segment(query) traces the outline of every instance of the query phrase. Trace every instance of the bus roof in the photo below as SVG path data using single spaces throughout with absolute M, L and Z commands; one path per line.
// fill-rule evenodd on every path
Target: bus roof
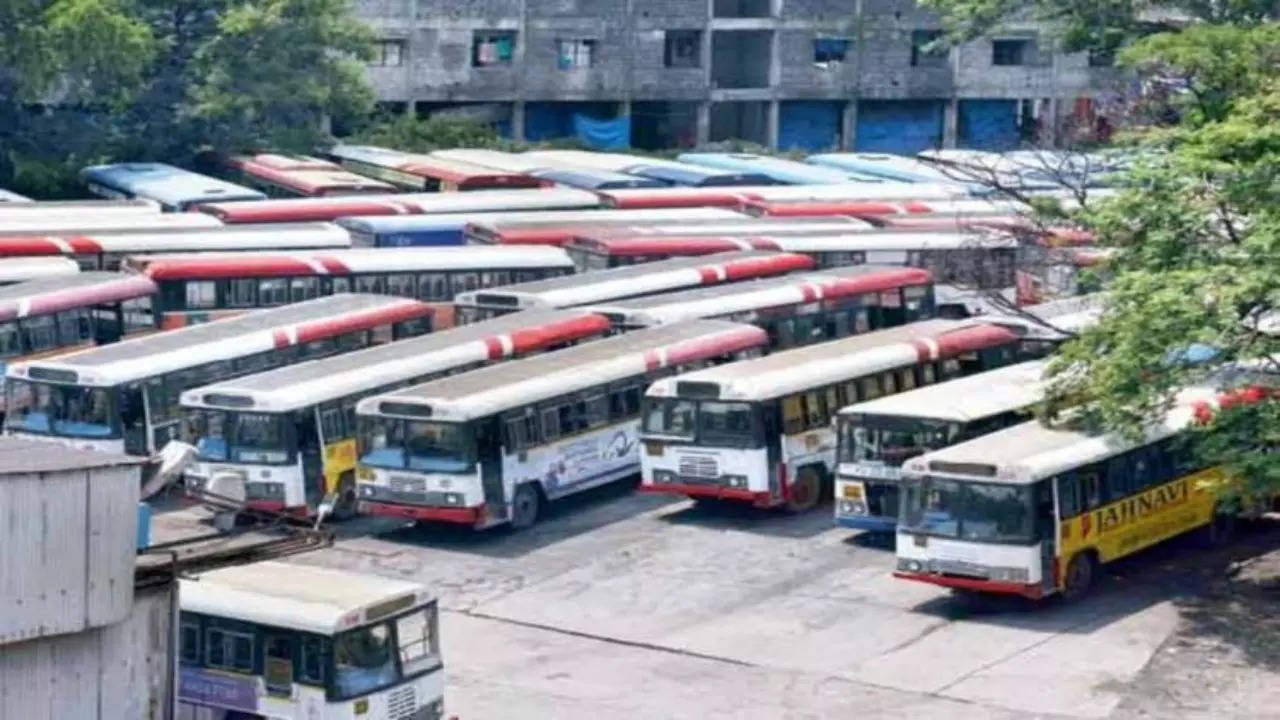
M 431 155 L 408 153 L 374 146 L 338 145 L 329 150 L 328 154 L 341 159 L 354 161 L 394 170 L 411 175 L 453 183 L 462 186 L 492 186 L 538 188 L 543 186 L 543 181 L 521 172 L 505 172 L 489 167 Z
M 30 198 L 8 190 L 0 188 L 0 203 L 12 203 L 16 202 L 21 203 L 28 203 L 33 202 Z
M 162 163 L 142 162 L 91 166 L 81 170 L 81 178 L 91 186 L 95 185 L 136 196 L 155 200 L 168 207 L 183 208 L 191 204 L 205 202 L 258 200 L 265 199 L 265 195 L 257 190 Z
M 745 153 L 683 153 L 678 156 L 679 161 L 730 171 L 762 174 L 777 182 L 791 185 L 814 184 L 838 184 L 865 181 L 865 176 L 854 177 L 847 171 L 807 164 L 788 159 Z
M 264 561 L 205 572 L 193 579 L 180 579 L 179 597 L 182 611 L 319 634 L 327 636 L 389 616 L 376 614 L 380 607 L 394 606 L 397 612 L 420 606 L 433 599 L 424 586 L 407 581 L 340 570 L 273 561 Z M 412 597 L 402 604 L 394 601 Z
M 0 283 L 11 283 L 48 277 L 74 275 L 80 272 L 80 265 L 70 258 L 52 257 L 17 257 L 4 259 L 0 264 Z
M 526 210 L 594 208 L 600 206 L 600 198 L 591 192 L 567 188 L 489 190 L 479 193 L 416 193 L 327 198 L 297 198 L 261 201 L 250 203 L 204 203 L 195 208 L 229 223 L 251 223 L 330 220 L 350 216 L 408 215 Z
M 734 283 L 620 301 L 615 303 L 593 305 L 588 308 L 627 326 L 650 326 L 697 318 L 714 317 L 775 307 L 805 304 L 822 300 L 872 293 L 902 287 L 926 285 L 932 281 L 928 270 L 918 268 L 860 265 L 830 268 L 821 271 L 758 280 L 747 283 Z
M 943 200 L 964 197 L 964 192 L 956 186 L 935 183 L 921 184 L 887 182 L 883 183 L 844 183 L 828 185 L 784 185 L 688 187 L 606 190 L 599 191 L 607 205 L 620 208 L 718 206 L 735 207 L 748 200 L 769 201 L 808 201 L 829 200 L 842 201 L 865 200 Z
M 1017 239 L 1010 235 L 990 233 L 985 234 L 958 232 L 852 232 L 826 234 L 826 229 L 819 228 L 824 234 L 813 235 L 795 234 L 774 234 L 767 228 L 762 228 L 757 234 L 745 233 L 721 235 L 659 235 L 620 237 L 576 238 L 569 246 L 587 248 L 616 256 L 693 255 L 748 249 L 773 250 L 796 253 L 838 252 L 1017 247 Z M 824 226 L 832 230 L 849 226 Z
M 566 310 L 537 310 L 506 315 L 366 349 L 279 368 L 186 391 L 180 396 L 183 407 L 272 412 L 292 411 L 432 373 L 445 373 L 456 369 L 544 349 L 551 346 L 605 333 L 610 327 L 606 318 L 582 311 Z
M 886 179 L 912 183 L 935 183 L 954 184 L 964 187 L 964 181 L 948 174 L 936 165 L 928 163 L 917 158 L 883 153 L 859 152 L 843 152 L 841 153 L 823 153 L 811 155 L 806 158 L 807 163 L 870 175 L 877 175 Z
M 158 215 L 161 211 L 159 204 L 152 200 L 137 198 L 132 199 L 100 199 L 53 201 L 10 201 L 0 205 L 0 218 L 24 217 L 39 214 L 77 214 L 88 215 L 127 214 Z
M 346 248 L 350 246 L 350 235 L 338 226 L 326 223 L 245 225 L 165 229 L 134 229 L 99 231 L 86 234 L 33 235 L 0 236 L 0 257 L 113 253 L 133 254 L 212 251 L 225 251 L 303 248 Z
M 331 296 L 259 311 L 119 342 L 49 359 L 8 366 L 7 375 L 96 386 L 112 386 L 206 363 L 237 358 L 329 338 L 386 324 L 406 321 L 429 316 L 432 307 L 415 300 L 384 295 L 337 294 Z
M 1015 214 L 1029 210 L 1026 206 L 1012 201 L 932 199 L 926 201 L 911 199 L 896 201 L 890 199 L 874 200 L 765 200 L 743 202 L 743 210 L 753 215 L 794 217 L 832 215 L 897 215 L 932 214 L 956 216 L 979 214 Z
M 609 190 L 627 188 L 652 188 L 667 187 L 666 183 L 655 179 L 596 169 L 570 168 L 550 168 L 532 171 L 531 174 L 539 178 L 562 185 L 588 190 Z
M 338 221 L 340 225 L 365 233 L 411 232 L 422 230 L 435 230 L 447 227 L 464 227 L 470 224 L 481 225 L 507 225 L 530 226 L 574 224 L 589 222 L 604 226 L 620 211 L 592 208 L 588 209 L 559 209 L 444 213 L 440 214 L 360 217 L 344 217 Z M 678 218 L 695 219 L 706 217 L 705 213 L 690 214 L 689 209 L 683 209 L 676 215 L 667 215 L 673 219 Z M 630 218 L 632 222 L 640 222 L 640 214 L 627 214 L 623 219 Z M 486 191 L 485 194 L 498 191 Z
M 506 244 L 553 244 L 560 245 L 570 242 L 578 230 L 624 223 L 673 221 L 682 222 L 717 222 L 744 217 L 734 211 L 718 208 L 677 208 L 675 209 L 582 211 L 581 217 L 545 218 L 534 217 L 512 221 L 488 220 L 467 224 L 465 230 L 468 235 L 487 242 Z
M 560 248 L 538 246 L 518 247 L 484 246 L 444 247 L 366 248 L 309 252 L 250 252 L 174 255 L 148 260 L 145 272 L 155 280 L 166 280 L 321 275 L 466 270 L 496 270 L 555 267 L 570 269 L 574 266 L 569 256 Z
M 922 418 L 964 423 L 1031 407 L 1044 398 L 1046 387 L 1043 375 L 1049 361 L 1037 360 L 1005 367 L 847 406 L 840 411 L 840 416 L 869 415 Z
M 659 380 L 650 387 L 648 394 L 660 397 L 680 397 L 683 384 L 698 383 L 697 398 L 749 401 L 770 399 L 868 374 L 942 358 L 1015 341 L 1018 337 L 1005 329 L 975 321 L 929 320 L 904 326 L 876 331 L 776 353 L 759 358 L 717 366 Z
M 333 194 L 392 193 L 397 189 L 390 184 L 343 170 L 339 165 L 319 158 L 285 156 L 273 154 L 262 154 L 251 156 L 233 156 L 227 160 L 228 164 L 249 175 L 307 196 L 316 196 Z
M 83 272 L 71 276 L 47 277 L 0 287 L 0 322 L 55 313 L 65 310 L 150 296 L 157 291 L 156 284 L 147 278 L 133 274 L 102 272 Z
M 458 294 L 454 301 L 460 305 L 499 305 L 522 308 L 543 307 L 566 307 L 676 289 L 723 283 L 781 274 L 814 268 L 814 260 L 804 255 L 763 251 L 733 252 L 707 257 L 683 257 L 516 284 Z
M 743 236 L 766 235 L 781 233 L 798 233 L 819 234 L 828 232 L 843 233 L 876 227 L 862 220 L 846 216 L 822 216 L 810 218 L 796 218 L 742 217 L 722 222 L 700 222 L 696 223 L 664 222 L 653 224 L 643 223 L 580 229 L 575 237 L 591 240 L 598 239 L 605 241 L 613 237 L 711 235 L 730 236 Z
M 450 421 L 476 419 L 586 387 L 623 379 L 661 368 L 681 365 L 766 345 L 767 333 L 753 326 L 721 321 L 700 320 L 633 332 L 557 351 L 487 367 L 362 400 L 356 408 L 361 415 L 383 414 Z
M 652 160 L 642 156 L 619 153 L 608 153 L 579 150 L 534 150 L 524 152 L 519 156 L 544 167 L 575 167 L 595 169 L 613 172 L 626 172 L 628 168 L 648 163 Z
M 213 217 L 196 213 L 180 212 L 160 214 L 132 213 L 117 213 L 88 215 L 55 213 L 51 215 L 0 216 L 0 233 L 5 236 L 18 235 L 66 233 L 92 233 L 107 230 L 146 230 L 167 231 L 180 228 L 202 228 L 219 227 L 222 223 Z
M 428 155 L 450 161 L 462 162 L 503 171 L 517 173 L 531 173 L 537 170 L 547 169 L 548 165 L 526 155 L 490 149 L 477 149 L 457 148 L 432 151 Z

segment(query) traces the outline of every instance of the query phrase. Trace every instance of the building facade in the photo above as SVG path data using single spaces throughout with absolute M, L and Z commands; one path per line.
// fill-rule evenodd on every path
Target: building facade
M 941 25 L 937 16 L 917 8 L 912 0 L 355 0 L 356 12 L 375 29 L 380 41 L 368 72 L 382 102 L 424 115 L 442 111 L 467 114 L 495 125 L 516 139 L 538 140 L 581 133 L 581 123 L 629 117 L 631 144 L 645 148 L 685 147 L 738 138 L 780 149 L 913 152 L 932 147 L 1009 148 L 1033 139 L 1047 145 L 1094 121 L 1097 98 L 1113 92 L 1116 73 L 1084 55 L 1053 52 L 1053 38 L 1031 25 L 1014 25 L 973 43 L 940 51 Z

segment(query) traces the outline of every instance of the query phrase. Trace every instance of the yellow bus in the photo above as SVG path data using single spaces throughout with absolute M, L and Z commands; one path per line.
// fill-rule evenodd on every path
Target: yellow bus
M 1185 392 L 1164 419 L 1148 428 L 1142 441 L 1131 442 L 1116 434 L 1093 434 L 1028 422 L 909 460 L 903 467 L 903 502 L 897 526 L 896 577 L 967 591 L 1013 594 L 1036 599 L 1058 594 L 1073 598 L 1089 590 L 1100 566 L 1191 530 L 1202 529 L 1215 540 L 1227 534 L 1236 517 L 1219 498 L 1230 480 L 1221 467 L 1199 467 L 1182 434 L 1206 402 L 1212 402 L 1215 394 L 1208 389 Z

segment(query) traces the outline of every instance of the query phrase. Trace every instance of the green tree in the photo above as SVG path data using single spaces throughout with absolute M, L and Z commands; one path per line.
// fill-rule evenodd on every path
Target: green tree
M 376 118 L 352 137 L 351 142 L 394 148 L 408 152 L 428 152 L 439 149 L 464 147 L 471 148 L 501 148 L 509 144 L 488 126 L 467 118 L 436 115 L 423 119 L 408 113 L 401 113 Z

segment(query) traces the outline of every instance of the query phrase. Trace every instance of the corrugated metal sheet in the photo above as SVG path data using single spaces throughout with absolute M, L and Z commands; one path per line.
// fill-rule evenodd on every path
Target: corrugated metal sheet
M 88 487 L 88 570 L 87 622 L 91 628 L 112 622 L 128 613 L 132 597 L 136 551 L 139 474 L 137 468 L 125 466 L 92 470 Z M 131 542 L 121 542 L 121 538 L 128 538 Z
M 880 101 L 868 100 L 859 102 L 857 110 L 857 129 L 855 135 L 855 150 L 863 152 L 880 152 L 907 155 L 913 155 L 923 150 L 941 146 L 943 137 L 943 121 L 945 100 Z
M 997 151 L 1013 149 L 1019 147 L 1020 135 L 1017 121 L 1018 106 L 1016 100 L 991 99 L 959 100 L 957 111 L 957 146 L 961 148 Z
M 844 103 L 832 101 L 788 101 L 780 103 L 779 114 L 778 145 L 779 150 L 793 150 L 820 151 L 840 148 L 843 107 Z

